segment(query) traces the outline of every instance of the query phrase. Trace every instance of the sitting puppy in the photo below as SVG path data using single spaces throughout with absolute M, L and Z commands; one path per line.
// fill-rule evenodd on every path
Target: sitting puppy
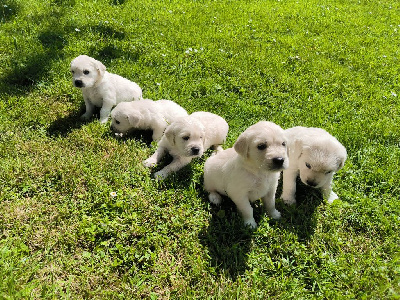
M 154 131 L 152 136 L 153 140 L 159 141 L 161 138 L 166 128 L 174 119 L 188 115 L 185 109 L 174 102 L 169 100 L 162 100 L 154 101 L 147 99 L 145 99 L 140 101 L 124 102 L 119 103 L 111 112 L 111 128 L 116 134 L 121 136 L 129 131 L 133 129 L 141 129 L 143 130 L 150 129 Z
M 137 84 L 116 74 L 108 73 L 105 66 L 99 61 L 85 55 L 81 55 L 72 60 L 70 69 L 73 76 L 73 83 L 75 87 L 82 89 L 83 96 L 86 107 L 86 111 L 81 117 L 82 119 L 87 120 L 93 115 L 94 106 L 101 107 L 100 114 L 100 123 L 106 123 L 112 108 L 120 102 L 127 102 L 135 100 L 140 100 L 142 97 L 142 90 Z
M 154 174 L 156 179 L 162 180 L 172 173 L 177 171 L 186 165 L 190 163 L 193 158 L 202 156 L 206 149 L 213 147 L 218 151 L 222 150 L 221 144 L 225 142 L 229 127 L 226 121 L 220 116 L 207 112 L 195 112 L 188 116 L 177 119 L 168 126 L 158 145 L 157 149 L 153 155 L 143 162 L 146 167 L 152 167 L 158 164 L 167 151 L 173 157 L 173 161 L 162 169 Z
M 207 159 L 204 168 L 204 189 L 209 192 L 209 201 L 217 205 L 221 203 L 221 195 L 225 195 L 231 198 L 244 220 L 244 224 L 256 229 L 257 225 L 253 216 L 253 209 L 250 203 L 255 201 L 261 198 L 269 215 L 275 219 L 280 218 L 280 212 L 275 209 L 275 195 L 281 170 L 285 169 L 289 165 L 287 154 L 286 137 L 283 129 L 279 126 L 271 122 L 261 121 L 249 127 L 240 135 L 235 143 L 233 148 L 226 149 Z
M 288 129 L 285 131 L 288 138 L 289 156 L 290 163 L 288 169 L 283 172 L 283 189 L 281 197 L 286 204 L 294 204 L 296 201 L 295 197 L 296 187 L 296 179 L 299 174 L 302 183 L 315 188 L 321 188 L 324 199 L 327 199 L 328 203 L 332 203 L 338 197 L 332 190 L 331 184 L 334 173 L 343 167 L 347 154 L 345 147 L 334 137 L 324 130 L 319 128 L 308 128 L 299 126 Z

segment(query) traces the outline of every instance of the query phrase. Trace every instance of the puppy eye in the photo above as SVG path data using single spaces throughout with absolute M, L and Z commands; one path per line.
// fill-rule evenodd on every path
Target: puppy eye
M 116 120 L 115 122 L 116 124 L 120 124 L 120 121 Z
M 282 146 L 286 146 L 286 142 L 284 142 L 283 141 Z
M 256 147 L 260 150 L 265 150 L 267 148 L 267 144 L 260 144 Z
M 83 73 L 84 75 L 88 75 L 90 72 L 88 70 L 84 70 Z
M 189 136 L 186 136 L 182 137 L 182 139 L 186 141 L 189 140 Z
M 311 165 L 309 163 L 305 163 L 306 167 L 309 169 L 311 169 Z
M 324 173 L 326 174 L 326 175 L 331 173 L 333 171 L 328 171 Z

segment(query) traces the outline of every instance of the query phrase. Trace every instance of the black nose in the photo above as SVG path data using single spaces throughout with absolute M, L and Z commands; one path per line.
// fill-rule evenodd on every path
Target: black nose
M 306 181 L 307 185 L 308 185 L 312 187 L 318 186 L 317 185 L 314 181 L 310 180 L 308 180 Z
M 284 161 L 284 158 L 282 157 L 275 157 L 274 159 L 273 157 L 273 162 L 275 166 L 279 166 L 279 167 L 283 165 Z
M 200 148 L 198 147 L 192 147 L 191 149 L 192 155 L 198 155 L 200 151 Z
M 75 80 L 74 84 L 75 84 L 76 87 L 83 87 L 83 83 L 82 80 Z

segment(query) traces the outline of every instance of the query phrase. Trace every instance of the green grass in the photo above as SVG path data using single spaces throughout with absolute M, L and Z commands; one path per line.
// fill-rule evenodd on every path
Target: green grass
M 0 299 L 80 299 L 84 298 L 107 299 L 147 298 L 154 299 L 266 299 L 400 299 L 399 254 L 400 210 L 399 206 L 400 178 L 400 85 L 399 81 L 400 5 L 395 1 L 337 0 L 315 1 L 274 0 L 262 1 L 168 1 L 114 0 L 102 1 L 48 0 L 3 0 L 0 7 Z M 260 203 L 255 204 L 256 231 L 245 229 L 233 203 L 227 199 L 220 208 L 210 205 L 202 186 L 202 170 L 207 154 L 162 183 L 153 181 L 150 171 L 140 164 L 155 150 L 145 136 L 136 135 L 118 140 L 94 118 L 86 123 L 79 121 L 83 100 L 80 91 L 72 87 L 69 62 L 81 53 L 100 59 L 111 72 L 127 77 L 141 85 L 145 98 L 174 100 L 191 112 L 202 110 L 217 113 L 228 121 L 230 129 L 225 147 L 230 147 L 242 131 L 259 120 L 271 120 L 285 128 L 298 125 L 322 127 L 337 137 L 347 147 L 348 157 L 345 166 L 335 177 L 335 190 L 341 199 L 329 206 L 318 192 L 299 184 L 298 206 L 289 207 L 276 200 L 283 219 L 274 222 L 264 214 Z

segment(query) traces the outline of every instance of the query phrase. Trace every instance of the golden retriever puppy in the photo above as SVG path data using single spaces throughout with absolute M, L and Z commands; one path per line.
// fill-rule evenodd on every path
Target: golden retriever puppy
M 120 136 L 134 129 L 140 129 L 144 130 L 151 129 L 153 132 L 152 139 L 158 141 L 160 140 L 166 128 L 171 122 L 180 117 L 187 116 L 186 110 L 176 103 L 169 100 L 162 100 L 154 101 L 149 99 L 145 99 L 140 101 L 124 102 L 119 103 L 111 112 L 111 128 L 116 134 Z
M 85 55 L 81 55 L 72 60 L 70 68 L 72 74 L 74 86 L 81 89 L 85 103 L 86 111 L 81 117 L 82 119 L 87 120 L 93 115 L 94 106 L 101 108 L 100 113 L 100 123 L 106 123 L 113 107 L 121 102 L 127 102 L 142 99 L 142 89 L 135 83 L 118 75 L 107 72 L 105 66 L 99 61 Z
M 204 151 L 212 147 L 218 151 L 223 150 L 221 146 L 225 141 L 229 127 L 226 121 L 220 116 L 207 112 L 195 112 L 188 116 L 180 118 L 172 122 L 166 129 L 158 145 L 157 149 L 153 155 L 143 162 L 146 167 L 152 167 L 159 163 L 166 153 L 169 153 L 173 158 L 172 162 L 161 170 L 153 174 L 157 180 L 162 180 L 172 173 L 177 171 L 186 165 L 190 163 L 193 158 L 202 156 Z
M 285 130 L 288 139 L 289 155 L 290 163 L 288 169 L 283 171 L 283 189 L 281 197 L 286 204 L 294 204 L 296 201 L 295 195 L 296 191 L 296 179 L 298 175 L 303 183 L 312 187 L 321 189 L 324 199 L 331 203 L 339 197 L 332 190 L 332 180 L 334 173 L 343 167 L 347 156 L 346 148 L 334 137 L 324 130 L 319 128 L 310 128 L 298 126 Z
M 217 205 L 221 203 L 221 195 L 225 195 L 231 198 L 244 220 L 244 224 L 255 229 L 257 225 L 253 215 L 253 210 L 251 203 L 261 198 L 266 209 L 271 218 L 277 219 L 280 218 L 280 212 L 275 209 L 275 195 L 279 180 L 280 172 L 289 165 L 287 153 L 287 140 L 283 129 L 274 123 L 265 121 L 261 121 L 246 129 L 238 138 L 235 143 L 233 148 L 226 149 L 207 159 L 204 168 L 204 188 L 209 194 L 209 201 Z

